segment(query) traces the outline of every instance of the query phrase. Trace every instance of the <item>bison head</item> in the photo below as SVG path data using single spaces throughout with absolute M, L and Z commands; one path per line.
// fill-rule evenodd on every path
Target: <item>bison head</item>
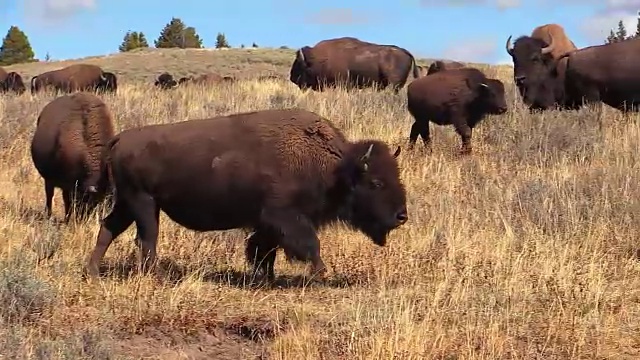
M 110 72 L 103 72 L 103 73 L 100 79 L 98 86 L 97 85 L 98 90 L 106 92 L 116 92 L 117 90 L 117 78 L 115 74 Z
M 477 89 L 479 98 L 484 106 L 484 107 L 488 113 L 498 115 L 503 114 L 509 109 L 506 102 L 505 89 L 504 85 L 500 80 L 494 79 L 486 79 L 486 82 L 480 83 Z
M 340 168 L 340 176 L 347 190 L 346 202 L 341 210 L 340 219 L 366 234 L 377 245 L 384 246 L 389 232 L 407 221 L 406 195 L 404 187 L 401 182 L 396 158 L 400 153 L 399 147 L 393 155 L 385 143 L 378 141 L 360 141 L 352 144 Z
M 536 108 L 545 109 L 552 106 L 556 103 L 556 88 L 559 84 L 556 62 L 552 55 L 554 44 L 548 44 L 543 40 L 526 36 L 521 37 L 516 40 L 513 47 L 511 47 L 511 36 L 507 39 L 506 46 L 506 51 L 512 56 L 514 67 L 514 81 L 525 103 L 531 108 Z
M 291 67 L 290 72 L 290 81 L 297 85 L 300 89 L 304 89 L 312 86 L 308 73 L 307 53 L 312 49 L 308 46 L 304 46 L 296 52 L 296 57 Z
M 9 72 L 4 82 L 3 91 L 12 91 L 18 94 L 21 94 L 25 92 L 26 88 L 22 78 L 18 73 L 14 72 Z

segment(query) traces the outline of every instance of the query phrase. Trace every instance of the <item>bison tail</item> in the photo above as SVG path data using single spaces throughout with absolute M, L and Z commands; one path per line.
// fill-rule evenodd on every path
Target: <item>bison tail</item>
M 35 77 L 32 77 L 30 82 L 31 92 L 33 94 L 37 91 L 36 86 L 36 84 L 37 76 L 33 76 Z
M 416 62 L 414 57 L 412 55 L 412 61 L 413 75 L 414 79 L 420 77 L 420 70 Z

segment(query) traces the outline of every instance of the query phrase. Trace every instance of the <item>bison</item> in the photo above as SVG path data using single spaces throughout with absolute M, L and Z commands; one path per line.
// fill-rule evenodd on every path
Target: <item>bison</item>
M 111 114 L 106 105 L 95 95 L 85 92 L 71 94 L 54 99 L 43 108 L 37 120 L 37 126 L 31 144 L 31 154 L 34 165 L 44 180 L 47 216 L 51 216 L 51 206 L 55 187 L 62 189 L 65 214 L 65 221 L 69 220 L 74 204 L 78 207 L 76 215 L 83 217 L 103 200 L 109 189 L 109 182 L 105 165 L 105 147 L 114 134 L 114 127 Z
M 504 85 L 500 80 L 486 78 L 480 70 L 473 68 L 460 68 L 440 72 L 420 78 L 409 84 L 407 92 L 408 102 L 408 110 L 415 120 L 411 128 L 409 142 L 412 149 L 419 134 L 426 145 L 430 150 L 429 121 L 439 125 L 447 125 L 452 124 L 462 141 L 462 153 L 470 153 L 472 149 L 471 144 L 472 130 L 483 118 L 487 114 L 504 114 L 507 110 Z
M 555 106 L 562 108 L 574 108 L 572 99 L 565 95 L 564 76 L 566 70 L 567 62 L 565 55 L 578 49 L 575 44 L 570 40 L 561 26 L 557 24 L 547 24 L 535 28 L 530 36 L 523 36 L 517 39 L 511 48 L 511 36 L 507 37 L 506 50 L 513 59 L 514 69 L 514 80 L 523 99 L 524 103 L 528 105 L 531 110 L 544 110 Z
M 22 78 L 17 72 L 9 72 L 5 78 L 4 81 L 0 82 L 0 91 L 5 92 L 13 92 L 19 94 L 23 94 L 26 90 L 26 88 Z
M 323 273 L 325 269 L 316 232 L 321 227 L 340 219 L 366 234 L 376 245 L 385 246 L 389 232 L 407 221 L 406 194 L 400 179 L 397 158 L 400 148 L 393 154 L 385 143 L 377 140 L 348 141 L 340 130 L 328 120 L 312 112 L 300 109 L 257 111 L 161 125 L 150 125 L 121 132 L 109 144 L 109 166 L 115 188 L 115 203 L 111 212 L 103 221 L 97 237 L 97 242 L 85 268 L 85 276 L 97 276 L 100 262 L 113 240 L 135 222 L 139 234 L 144 273 L 155 262 L 160 210 L 164 211 L 172 220 L 189 229 L 203 231 L 243 228 L 254 231 L 246 245 L 247 260 L 254 265 L 254 270 L 274 279 L 275 249 L 282 248 L 289 259 L 311 262 L 313 271 Z
M 290 81 L 294 83 L 301 89 L 322 90 L 326 87 L 342 84 L 350 88 L 357 88 L 372 87 L 379 89 L 391 86 L 396 94 L 403 86 L 412 72 L 414 78 L 420 77 L 419 71 L 413 55 L 405 49 L 394 45 L 381 45 L 363 41 L 352 37 L 342 37 L 318 42 L 314 47 L 305 46 L 297 50 L 295 59 L 290 70 Z
M 155 86 L 160 88 L 164 90 L 175 88 L 179 85 L 178 84 L 174 79 L 172 75 L 166 72 L 160 74 L 154 84 Z
M 429 66 L 429 67 L 426 74 L 429 75 L 442 71 L 447 70 L 461 68 L 466 66 L 462 63 L 455 61 L 446 61 L 438 60 L 434 62 Z
M 103 73 L 105 80 L 106 81 L 101 82 L 99 85 L 97 89 L 100 91 L 105 92 L 109 92 L 113 93 L 117 92 L 117 77 L 114 73 L 110 72 L 105 72 Z
M 587 103 L 601 101 L 610 106 L 625 112 L 640 110 L 640 78 L 636 78 L 640 73 L 640 40 L 632 39 L 623 42 L 592 46 L 575 51 L 567 56 L 567 65 L 565 86 L 568 97 L 576 100 L 576 106 L 582 105 L 583 101 Z
M 61 69 L 46 72 L 36 76 L 31 79 L 31 92 L 34 94 L 43 89 L 50 88 L 65 93 L 69 93 L 77 91 L 96 91 L 102 88 L 109 88 L 109 78 L 105 76 L 105 73 L 99 66 L 90 64 L 73 64 Z

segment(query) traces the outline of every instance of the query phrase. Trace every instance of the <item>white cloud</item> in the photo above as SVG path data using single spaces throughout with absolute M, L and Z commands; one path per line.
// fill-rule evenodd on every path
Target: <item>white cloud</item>
M 70 18 L 76 15 L 80 12 L 88 10 L 94 10 L 97 6 L 97 0 L 24 0 L 23 3 L 25 17 L 31 20 L 47 22 L 56 22 Z
M 600 13 L 586 19 L 584 21 L 581 25 L 581 30 L 589 40 L 598 44 L 603 44 L 612 29 L 615 33 L 619 21 L 622 20 L 628 34 L 631 35 L 635 33 L 638 19 L 638 15 L 619 10 L 615 11 Z
M 331 8 L 329 9 L 324 9 L 307 16 L 306 21 L 313 24 L 331 25 L 360 24 L 369 22 L 372 20 L 371 16 L 364 13 L 357 13 L 348 8 Z
M 472 39 L 462 42 L 457 42 L 453 45 L 445 49 L 443 53 L 443 57 L 450 60 L 466 62 L 486 63 L 491 57 L 495 56 L 498 46 L 495 40 L 485 39 Z
M 521 5 L 521 0 L 418 0 L 419 4 L 426 7 L 447 7 L 464 6 L 475 5 L 486 6 L 488 5 L 498 7 L 500 10 L 518 7 Z

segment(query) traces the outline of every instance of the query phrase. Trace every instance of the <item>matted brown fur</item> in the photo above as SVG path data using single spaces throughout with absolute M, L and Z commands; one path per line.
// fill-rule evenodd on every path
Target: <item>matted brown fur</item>
M 43 73 L 35 77 L 31 81 L 32 93 L 42 89 L 53 88 L 64 92 L 83 91 L 90 91 L 95 89 L 104 76 L 102 68 L 96 65 L 90 64 L 73 64 L 63 68 Z
M 322 271 L 326 268 L 320 257 L 320 246 L 316 232 L 319 227 L 341 219 L 364 232 L 375 243 L 383 247 L 389 232 L 407 220 L 405 189 L 401 182 L 396 158 L 401 151 L 392 154 L 387 144 L 377 140 L 349 141 L 327 118 L 303 109 L 273 109 L 129 129 L 118 134 L 109 144 L 109 164 L 116 195 L 113 210 L 104 220 L 93 252 L 87 265 L 88 275 L 98 275 L 98 265 L 114 238 L 135 222 L 140 232 L 140 245 L 146 266 L 155 262 L 159 223 L 158 212 L 163 211 L 175 222 L 191 230 L 208 231 L 242 228 L 255 231 L 247 241 L 247 259 L 273 279 L 276 248 L 282 248 L 289 259 L 311 261 L 314 270 Z
M 31 151 L 34 164 L 38 171 L 45 181 L 45 186 L 51 190 L 51 197 L 53 186 L 63 189 L 63 198 L 77 191 L 81 193 L 93 186 L 97 191 L 97 196 L 101 198 L 107 190 L 108 180 L 105 176 L 105 146 L 115 135 L 114 125 L 111 113 L 104 102 L 99 97 L 83 91 L 69 95 L 62 96 L 53 100 L 43 108 L 37 120 L 37 127 L 32 140 Z M 70 207 L 65 206 L 65 217 L 69 216 Z M 50 199 L 47 199 L 47 211 L 50 212 Z M 74 190 L 77 181 L 78 190 Z
M 531 32 L 531 37 L 540 39 L 544 41 L 549 45 L 553 44 L 553 49 L 550 53 L 556 61 L 565 54 L 572 51 L 577 50 L 577 48 L 574 43 L 570 40 L 562 26 L 557 24 L 546 24 L 537 27 Z

